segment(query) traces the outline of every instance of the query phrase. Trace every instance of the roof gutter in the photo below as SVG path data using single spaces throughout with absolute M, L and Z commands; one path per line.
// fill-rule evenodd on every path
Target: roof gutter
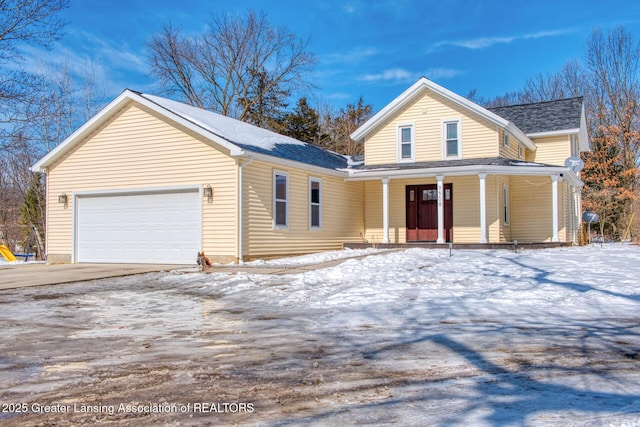
M 346 181 L 365 181 L 386 178 L 403 179 L 442 176 L 463 176 L 476 175 L 482 173 L 493 175 L 543 176 L 560 175 L 573 187 L 582 187 L 584 184 L 573 171 L 568 168 L 560 166 L 508 166 L 486 165 L 476 165 L 472 166 L 465 166 L 443 167 L 424 169 L 425 168 L 409 169 L 372 169 L 360 171 L 354 170 L 349 171 L 349 177 Z

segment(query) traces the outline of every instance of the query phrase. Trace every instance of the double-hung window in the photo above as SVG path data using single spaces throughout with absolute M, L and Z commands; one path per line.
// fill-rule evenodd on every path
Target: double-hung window
M 310 178 L 309 192 L 310 210 L 309 224 L 311 229 L 317 229 L 321 228 L 321 180 L 317 178 Z
M 443 121 L 443 144 L 444 158 L 459 158 L 461 155 L 460 132 L 460 120 L 453 120 L 449 121 Z
M 288 184 L 288 175 L 286 172 L 274 171 L 274 228 L 288 228 L 288 195 L 289 191 Z
M 399 142 L 398 153 L 398 161 L 410 161 L 415 160 L 414 132 L 413 125 L 403 125 L 398 127 L 398 138 Z

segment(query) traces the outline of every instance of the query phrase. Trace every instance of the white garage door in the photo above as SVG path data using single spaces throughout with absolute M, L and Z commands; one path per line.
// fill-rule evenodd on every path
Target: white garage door
M 146 194 L 124 194 L 97 196 L 78 196 L 76 202 L 76 260 L 80 262 L 119 263 L 194 264 L 201 245 L 200 199 L 198 190 L 191 191 L 169 192 Z

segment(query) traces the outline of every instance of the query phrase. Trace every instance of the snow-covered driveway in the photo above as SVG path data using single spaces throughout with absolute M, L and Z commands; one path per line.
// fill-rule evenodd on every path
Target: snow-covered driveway
M 161 273 L 59 286 L 13 290 L 0 293 L 0 325 L 2 329 L 0 376 L 2 404 L 24 404 L 27 412 L 3 411 L 0 418 L 23 424 L 68 423 L 177 424 L 310 425 L 640 425 L 640 247 L 611 245 L 534 251 L 453 251 L 410 249 L 348 260 L 339 266 L 295 275 Z M 304 258 L 307 262 L 321 261 L 328 255 Z M 301 259 L 276 262 L 298 266 Z M 44 413 L 43 408 L 69 411 Z

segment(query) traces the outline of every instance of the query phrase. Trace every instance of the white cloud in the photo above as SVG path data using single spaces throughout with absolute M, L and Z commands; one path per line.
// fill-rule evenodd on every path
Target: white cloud
M 557 36 L 573 32 L 575 30 L 567 29 L 561 29 L 559 30 L 553 30 L 509 36 L 481 37 L 473 39 L 463 40 L 448 40 L 439 42 L 434 45 L 431 51 L 437 50 L 444 46 L 455 46 L 470 49 L 483 49 L 498 44 L 508 44 L 517 40 L 536 39 Z
M 452 78 L 461 73 L 459 70 L 444 68 L 432 68 L 425 70 L 422 72 L 413 72 L 400 68 L 394 68 L 392 69 L 388 69 L 376 74 L 365 74 L 359 78 L 360 81 L 369 82 L 389 82 L 401 84 L 411 83 L 417 81 L 420 77 L 425 76 L 432 80 Z
M 322 64 L 355 64 L 360 62 L 370 57 L 378 54 L 379 50 L 375 48 L 359 48 L 346 52 L 336 52 L 323 55 L 322 60 Z
M 43 48 L 31 46 L 24 46 L 23 51 L 24 61 L 20 64 L 26 71 L 38 74 L 55 74 L 60 70 L 63 64 L 77 77 L 81 77 L 90 70 L 93 74 L 96 84 L 117 94 L 126 87 L 139 90 L 146 90 L 151 83 L 149 76 L 149 69 L 144 56 L 144 52 L 135 52 L 124 42 L 119 43 L 110 41 L 87 32 L 69 31 L 63 40 L 57 43 L 49 50 Z
M 413 76 L 415 76 L 415 73 L 412 73 L 404 69 L 398 68 L 391 69 L 385 70 L 380 73 L 376 74 L 366 74 L 359 79 L 366 82 L 385 81 L 392 81 L 403 82 L 409 80 L 413 80 Z

